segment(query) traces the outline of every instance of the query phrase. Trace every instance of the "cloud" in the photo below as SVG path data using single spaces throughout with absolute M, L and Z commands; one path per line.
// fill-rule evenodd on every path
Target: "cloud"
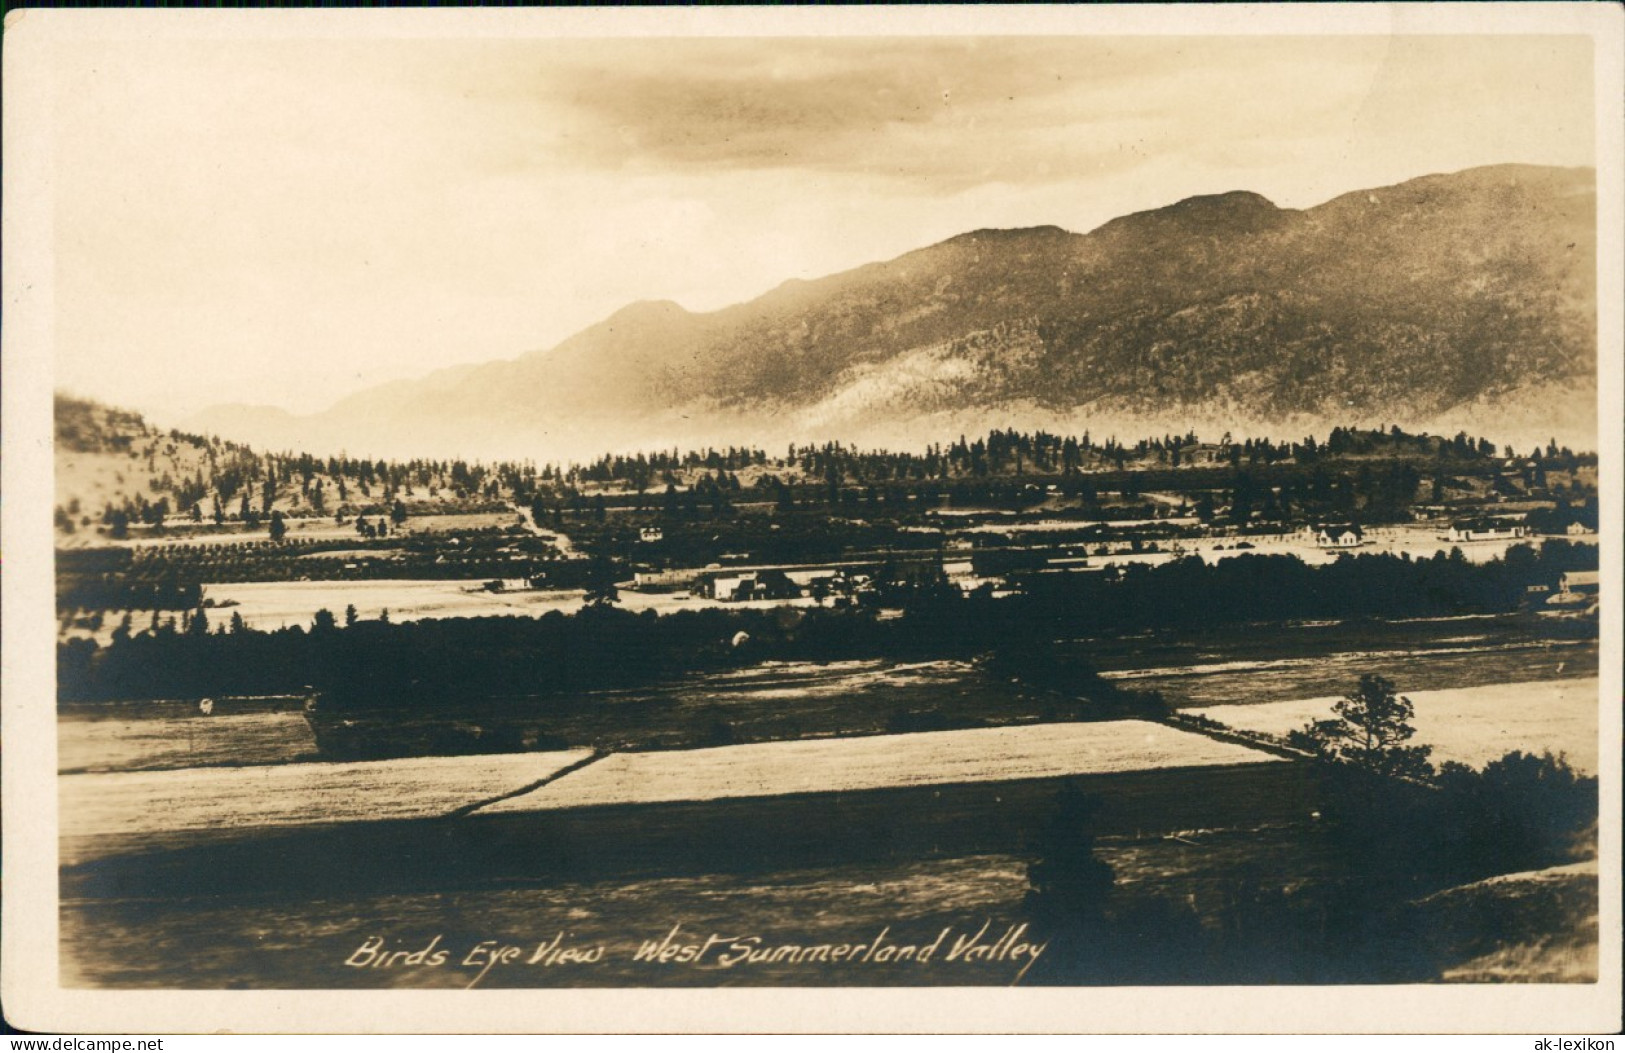
M 146 406 L 265 400 L 310 409 L 364 384 L 548 346 L 634 300 L 674 298 L 697 310 L 747 299 L 790 277 L 812 278 L 921 247 L 976 227 L 1054 224 L 1079 230 L 1197 193 L 1252 189 L 1287 207 L 1309 207 L 1345 191 L 1492 162 L 1592 164 L 1589 41 L 1582 38 L 979 38 L 882 39 L 442 40 L 112 41 L 64 55 L 58 75 L 55 211 L 59 373 L 73 387 Z
M 1053 172 L 1073 161 L 1109 161 L 1115 145 L 1099 146 L 1105 131 L 1138 122 L 1139 101 L 1120 93 L 1121 86 L 1148 80 L 1178 61 L 1178 55 L 1137 42 L 1015 39 L 946 40 L 759 40 L 627 42 L 556 45 L 516 77 L 464 69 L 469 79 L 455 88 L 524 114 L 517 123 L 532 130 L 503 150 L 508 166 L 582 166 L 606 172 L 790 170 L 875 176 L 953 192 L 980 181 L 1038 178 L 1033 161 Z M 1064 129 L 1080 134 L 1067 146 L 1056 135 Z
M 1543 133 L 1503 115 L 1527 112 L 1532 83 L 1559 99 L 1586 87 L 1564 72 L 1577 41 L 1537 47 L 1516 38 L 1244 38 L 979 38 L 555 41 L 458 69 L 445 90 L 488 104 L 509 131 L 490 139 L 488 160 L 504 170 L 585 170 L 636 175 L 781 170 L 866 179 L 882 190 L 950 195 L 978 185 L 1050 183 L 1124 172 L 1152 157 L 1183 157 L 1262 170 L 1292 147 L 1364 118 L 1361 137 L 1406 152 L 1460 140 L 1527 140 Z

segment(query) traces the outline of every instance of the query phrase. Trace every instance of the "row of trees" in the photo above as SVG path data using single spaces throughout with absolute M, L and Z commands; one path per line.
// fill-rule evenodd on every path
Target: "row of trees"
M 333 656 L 367 676 L 453 676 L 463 692 L 561 690 L 613 683 L 630 674 L 655 677 L 686 672 L 714 661 L 740 661 L 725 643 L 742 630 L 754 640 L 752 656 L 808 660 L 868 657 L 966 657 L 1019 646 L 1025 641 L 1280 620 L 1474 613 L 1517 610 L 1528 586 L 1595 562 L 1595 547 L 1551 543 L 1539 551 L 1481 565 L 1447 557 L 1416 561 L 1394 556 L 1362 556 L 1312 568 L 1291 557 L 1242 556 L 1210 565 L 1194 559 L 1112 573 L 1043 576 L 1021 595 L 995 599 L 988 589 L 966 596 L 929 568 L 881 567 L 871 598 L 903 612 L 902 618 L 877 619 L 872 604 L 797 612 L 737 610 L 634 615 L 613 609 L 615 567 L 602 559 L 571 562 L 578 576 L 571 584 L 595 589 L 593 609 L 574 616 L 436 621 L 321 635 L 293 629 L 275 633 L 206 633 L 198 638 L 145 633 L 103 648 L 83 639 L 59 644 L 59 678 L 64 698 L 98 699 L 184 696 L 190 693 L 291 691 L 312 682 Z
M 754 448 L 605 457 L 582 469 L 544 469 L 540 477 L 564 490 L 588 483 L 600 485 L 621 484 L 638 491 L 673 484 L 706 473 L 734 473 L 752 466 L 789 479 L 838 482 L 855 487 L 1005 476 L 1065 476 L 1077 473 L 1162 468 L 1269 466 L 1289 462 L 1306 465 L 1337 459 L 1395 458 L 1444 463 L 1480 464 L 1495 456 L 1494 444 L 1460 434 L 1453 439 L 1405 433 L 1396 427 L 1386 430 L 1334 429 L 1323 443 L 1310 436 L 1300 441 L 1276 443 L 1264 438 L 1233 441 L 1227 433 L 1218 443 L 1205 444 L 1194 434 L 1145 438 L 1127 445 L 1112 437 L 1098 443 L 1086 432 L 1080 437 L 997 428 L 983 437 L 929 445 L 921 453 L 868 450 L 837 442 L 789 446 L 783 457 L 771 457 Z
M 147 463 L 147 492 L 128 492 L 99 512 L 103 525 L 121 535 L 136 523 L 161 523 L 165 515 L 190 514 L 197 520 L 261 522 L 277 510 L 377 512 L 424 494 L 456 500 L 510 501 L 524 506 L 545 495 L 550 508 L 568 508 L 590 488 L 623 488 L 631 491 L 712 486 L 701 502 L 719 506 L 740 489 L 740 472 L 777 475 L 785 484 L 822 486 L 836 504 L 844 487 L 863 495 L 865 488 L 1010 477 L 1067 477 L 1083 473 L 1172 470 L 1218 466 L 1268 468 L 1288 462 L 1303 466 L 1339 458 L 1425 458 L 1442 464 L 1479 465 L 1495 453 L 1487 440 L 1408 435 L 1396 428 L 1375 431 L 1335 428 L 1323 443 L 1312 437 L 1285 443 L 1254 439 L 1203 444 L 1194 433 L 1147 438 L 1131 443 L 1008 429 L 927 447 L 922 453 L 864 450 L 842 444 L 791 445 L 782 457 L 749 446 L 605 456 L 585 465 L 537 465 L 524 461 L 485 463 L 456 459 L 395 461 L 298 453 L 260 453 L 239 444 L 177 431 L 161 434 L 136 416 L 59 396 L 57 408 L 59 440 L 72 448 L 120 451 Z M 1550 467 L 1576 459 L 1554 445 L 1534 454 Z M 83 513 L 63 511 L 69 523 L 82 526 Z

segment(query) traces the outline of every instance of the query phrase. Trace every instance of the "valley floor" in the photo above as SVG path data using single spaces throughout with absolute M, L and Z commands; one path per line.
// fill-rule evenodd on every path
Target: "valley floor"
M 176 852 L 76 864 L 64 873 L 63 983 L 96 987 L 445 987 L 827 985 L 986 985 L 1093 982 L 1125 954 L 1146 983 L 1316 983 L 1388 980 L 1586 980 L 1595 976 L 1595 879 L 1584 865 L 1547 876 L 1416 891 L 1417 952 L 1388 975 L 1313 947 L 1285 958 L 1267 953 L 1265 929 L 1242 943 L 1253 950 L 1211 958 L 1212 941 L 1262 923 L 1268 893 L 1336 886 L 1346 864 L 1305 808 L 1266 816 L 1256 802 L 1291 799 L 1232 781 L 1241 810 L 1215 822 L 1173 823 L 1122 809 L 1097 842 L 1096 856 L 1113 868 L 1113 916 L 1165 927 L 1166 949 L 1091 953 L 1028 921 L 1026 841 L 1043 814 L 1034 790 L 952 793 L 953 808 L 899 839 L 896 827 L 947 805 L 848 796 L 826 853 L 817 840 L 829 820 L 795 795 L 763 798 L 769 809 L 701 803 L 644 820 L 633 813 L 556 830 L 561 845 L 623 829 L 622 842 L 538 868 L 521 826 L 400 856 L 400 873 L 388 873 L 400 828 L 371 821 L 364 836 L 312 834 L 258 848 Z M 1480 761 L 1502 747 L 1565 753 L 1583 768 L 1596 763 L 1596 643 L 1544 638 L 1538 618 L 1278 626 L 1272 633 L 1173 634 L 1095 643 L 1091 653 L 1119 684 L 1162 691 L 1172 704 L 1249 729 L 1275 731 L 1321 710 L 1363 670 L 1388 674 L 1416 703 L 1420 737 L 1445 756 Z M 928 710 L 1022 724 L 1043 718 L 1035 700 L 961 662 L 773 663 L 687 681 L 638 712 L 728 713 L 750 737 L 884 734 L 887 713 Z M 60 716 L 60 769 L 84 780 L 145 771 L 204 788 L 203 765 L 230 782 L 241 764 L 343 769 L 320 763 L 296 699 L 222 699 L 207 717 L 185 702 L 66 707 Z M 749 956 L 764 948 L 844 946 L 865 946 L 870 958 L 836 966 Z M 700 962 L 651 961 L 649 946 L 720 940 Z M 396 798 L 428 792 L 417 761 L 383 762 L 377 770 L 407 778 Z M 488 778 L 534 754 L 456 759 Z M 1200 801 L 1223 797 L 1177 773 L 1167 789 Z M 464 797 L 507 793 L 452 776 L 439 782 Z M 277 790 L 276 808 L 296 808 L 309 786 Z M 92 816 L 67 796 L 64 831 Z M 512 959 L 486 970 L 493 947 L 520 947 Z M 1028 963 L 1010 950 L 1021 945 L 1049 947 Z M 968 952 L 995 943 L 1026 924 L 997 954 Z M 1462 927 L 1461 918 L 1497 917 L 1494 926 Z M 690 755 L 667 753 L 659 763 L 681 769 Z M 379 819 L 356 799 L 357 819 Z

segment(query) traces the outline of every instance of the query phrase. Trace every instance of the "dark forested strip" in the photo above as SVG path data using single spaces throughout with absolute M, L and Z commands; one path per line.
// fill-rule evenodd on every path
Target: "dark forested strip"
M 961 657 L 991 652 L 1034 655 L 1033 643 L 1127 632 L 1299 619 L 1430 616 L 1513 611 L 1525 602 L 1528 586 L 1548 584 L 1564 572 L 1596 567 L 1596 547 L 1550 541 L 1538 551 L 1519 546 L 1501 560 L 1472 565 L 1457 554 L 1421 560 L 1389 555 L 1347 556 L 1328 566 L 1309 566 L 1294 557 L 1245 555 L 1211 564 L 1193 558 L 1156 566 L 1035 577 L 1020 595 L 993 599 L 990 590 L 964 595 L 935 574 L 882 576 L 882 586 L 864 605 L 847 609 L 708 610 L 636 615 L 601 604 L 571 616 L 553 612 L 538 618 L 448 619 L 402 624 L 368 621 L 341 628 L 332 616 L 317 618 L 317 627 L 258 632 L 197 612 L 178 630 L 167 622 L 147 632 L 120 631 L 106 647 L 78 638 L 58 644 L 59 697 L 65 701 L 192 697 L 207 694 L 297 693 L 308 687 L 367 702 L 456 699 L 508 694 L 539 695 L 635 686 L 682 673 L 776 659 Z M 879 617 L 881 607 L 903 610 L 902 617 Z

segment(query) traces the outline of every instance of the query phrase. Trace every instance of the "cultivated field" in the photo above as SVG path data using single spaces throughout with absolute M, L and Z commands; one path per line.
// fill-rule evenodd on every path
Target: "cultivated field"
M 755 744 L 699 750 L 613 754 L 587 765 L 589 750 L 333 763 L 312 763 L 62 775 L 59 781 L 62 837 L 73 839 L 193 830 L 238 829 L 445 817 L 500 798 L 477 811 L 481 815 L 565 808 L 859 791 L 917 786 L 1016 781 L 1275 761 L 1268 754 L 1140 720 Z
M 1437 691 L 1400 692 L 1414 703 L 1415 743 L 1432 746 L 1434 762 L 1456 761 L 1477 767 L 1511 751 L 1563 753 L 1576 768 L 1594 774 L 1598 764 L 1598 682 L 1597 678 L 1496 684 Z M 1283 736 L 1314 720 L 1332 718 L 1336 696 L 1245 706 L 1226 706 L 1188 710 L 1240 730 Z
M 340 824 L 350 822 L 443 817 L 501 794 L 514 792 L 588 758 L 590 750 L 469 757 L 435 757 L 372 762 L 298 764 L 69 775 L 59 777 L 60 835 L 65 838 L 102 838 L 154 832 Z
M 559 808 L 855 791 L 938 784 L 1025 780 L 1186 767 L 1246 764 L 1277 760 L 1270 755 L 1146 721 L 1122 721 L 1043 725 L 755 744 L 702 750 L 614 754 L 547 787 L 488 806 L 481 815 Z

